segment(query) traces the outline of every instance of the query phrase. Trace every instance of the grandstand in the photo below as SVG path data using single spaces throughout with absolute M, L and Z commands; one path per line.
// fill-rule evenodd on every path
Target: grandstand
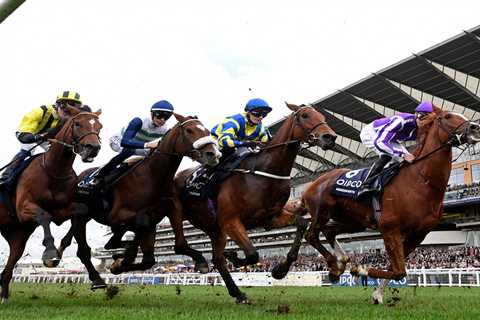
M 461 113 L 477 122 L 480 118 L 480 25 L 423 51 L 413 55 L 393 65 L 373 73 L 365 78 L 312 103 L 313 107 L 323 114 L 332 128 L 338 134 L 337 143 L 333 150 L 324 151 L 317 147 L 302 150 L 298 156 L 291 173 L 292 179 L 291 198 L 298 198 L 309 183 L 324 172 L 339 167 L 356 168 L 369 165 L 375 155 L 367 151 L 360 141 L 359 133 L 363 126 L 377 118 L 392 115 L 398 112 L 412 112 L 419 102 L 427 100 L 444 109 Z M 422 244 L 426 246 L 439 246 L 480 245 L 480 212 L 480 145 L 466 150 L 455 149 L 449 188 L 444 201 L 445 217 L 444 221 L 449 223 L 449 230 L 432 232 Z M 287 247 L 293 242 L 294 227 L 270 231 L 254 230 L 250 231 L 250 237 L 263 256 L 284 255 Z M 362 252 L 374 249 L 381 249 L 383 245 L 378 233 L 373 230 L 353 235 L 341 235 L 339 239 L 348 251 Z M 158 261 L 185 259 L 185 257 L 176 257 L 173 250 L 173 231 L 168 225 L 162 224 L 157 227 L 156 248 L 156 256 Z M 185 227 L 186 238 L 192 247 L 204 253 L 208 257 L 211 250 L 210 240 L 202 233 L 186 222 Z M 108 264 L 112 252 L 97 248 L 95 256 Z M 284 118 L 270 126 L 273 135 L 283 123 Z M 230 241 L 227 245 L 227 249 L 236 249 L 236 245 Z M 302 248 L 304 254 L 314 253 L 306 246 Z

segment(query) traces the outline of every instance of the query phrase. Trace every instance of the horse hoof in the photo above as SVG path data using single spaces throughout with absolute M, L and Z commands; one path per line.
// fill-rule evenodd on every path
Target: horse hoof
M 202 263 L 196 263 L 194 269 L 196 272 L 200 272 L 201 274 L 205 274 L 209 272 L 209 268 L 208 263 L 204 262 L 200 262 Z
M 379 293 L 375 290 L 372 294 L 372 300 L 373 304 L 383 304 L 383 294 Z
M 271 274 L 274 279 L 280 280 L 284 278 L 288 274 L 289 268 L 287 268 L 282 264 L 277 264 L 272 270 Z
M 250 305 L 251 303 L 248 298 L 247 298 L 245 294 L 244 296 L 243 294 L 241 295 L 236 298 L 236 302 L 237 304 L 241 304 Z
M 55 249 L 51 249 L 49 250 L 45 250 L 42 256 L 42 261 L 44 265 L 45 266 L 49 268 L 57 267 L 60 261 L 60 257 L 59 252 Z
M 98 281 L 94 281 L 91 286 L 91 290 L 94 291 L 98 289 L 105 289 L 107 287 L 106 283 L 102 280 L 96 280 Z
M 120 259 L 116 259 L 112 264 L 110 267 L 110 272 L 115 275 L 121 274 L 123 270 L 122 266 L 121 265 L 122 260 Z
M 337 283 L 339 281 L 340 277 L 340 275 L 335 273 L 329 272 L 328 277 L 329 277 L 329 281 L 332 283 Z

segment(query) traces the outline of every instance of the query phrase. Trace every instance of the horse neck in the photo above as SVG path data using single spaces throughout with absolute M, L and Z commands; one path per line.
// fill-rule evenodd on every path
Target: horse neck
M 438 133 L 439 131 L 438 124 L 436 124 L 428 131 L 421 153 L 416 157 L 419 158 L 424 156 L 428 157 L 420 161 L 415 165 L 425 179 L 429 181 L 430 184 L 442 189 L 446 189 L 448 182 L 451 169 L 452 149 L 450 146 L 442 148 L 435 152 L 434 152 L 436 150 L 441 147 L 444 142 L 439 141 Z M 428 156 L 427 155 L 432 152 L 433 153 Z
M 282 146 L 277 146 L 266 150 L 260 154 L 256 164 L 256 169 L 266 170 L 270 173 L 286 176 L 290 174 L 292 168 L 299 149 L 299 143 L 290 143 Z M 293 132 L 294 126 L 293 124 L 294 118 L 293 113 L 284 123 L 280 128 L 277 133 L 271 141 L 269 145 L 270 146 L 280 145 L 293 140 Z
M 148 163 L 149 168 L 149 172 L 156 177 L 162 176 L 167 179 L 172 179 L 176 172 L 182 160 L 183 155 L 177 153 L 175 144 L 177 140 L 176 136 L 174 136 L 172 131 L 169 135 L 168 133 L 161 142 L 157 150 L 152 154 Z M 162 184 L 164 179 L 163 178 L 161 182 L 159 178 L 155 180 Z
M 64 176 L 70 174 L 72 169 L 75 158 L 75 155 L 70 148 L 67 147 L 58 143 L 52 143 L 47 151 L 44 155 L 45 159 L 44 163 L 46 167 L 50 174 L 57 176 Z M 60 141 L 64 141 L 64 137 L 68 134 L 69 126 L 65 125 L 54 138 Z

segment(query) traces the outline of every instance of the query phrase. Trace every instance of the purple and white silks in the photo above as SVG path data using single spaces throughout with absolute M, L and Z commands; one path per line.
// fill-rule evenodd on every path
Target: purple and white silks
M 374 148 L 379 154 L 384 154 L 386 153 L 396 157 L 401 157 L 407 151 L 405 147 L 397 142 L 416 140 L 416 122 L 414 114 L 400 113 L 393 116 L 379 119 L 364 127 L 360 135 L 362 142 L 368 147 Z

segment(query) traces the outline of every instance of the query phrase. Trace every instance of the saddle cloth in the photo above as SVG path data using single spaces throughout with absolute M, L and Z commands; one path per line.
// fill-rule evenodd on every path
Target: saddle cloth
M 353 170 L 344 173 L 340 176 L 337 179 L 331 190 L 331 195 L 346 197 L 356 199 L 359 191 L 368 173 L 369 168 L 361 168 L 363 169 Z M 388 167 L 383 170 L 375 180 L 373 183 L 373 186 L 375 190 L 372 195 L 380 195 L 385 187 L 398 172 L 400 167 L 398 163 L 395 163 Z

